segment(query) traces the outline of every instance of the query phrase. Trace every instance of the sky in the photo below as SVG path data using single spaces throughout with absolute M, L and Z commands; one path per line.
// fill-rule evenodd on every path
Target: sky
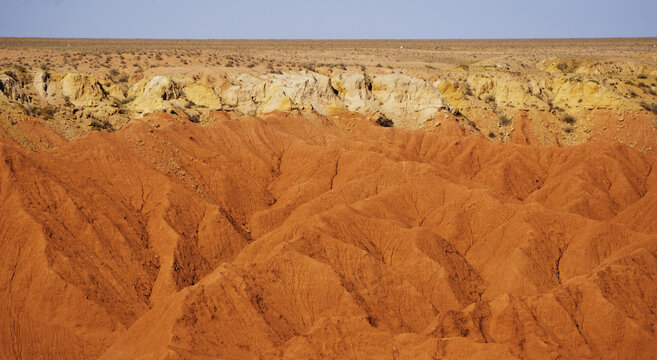
M 381 0 L 377 1 L 339 0 L 322 1 L 302 0 L 234 0 L 228 1 L 188 0 L 0 0 L 3 15 L 0 21 L 0 37 L 148 38 L 189 39 L 438 39 L 622 37 L 657 37 L 657 0 L 493 0 L 433 0 Z

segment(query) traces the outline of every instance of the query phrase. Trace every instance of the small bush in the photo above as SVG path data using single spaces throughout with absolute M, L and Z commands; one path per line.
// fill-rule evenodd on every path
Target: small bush
M 570 132 L 571 134 L 573 130 L 572 127 L 567 127 L 563 128 L 563 131 L 569 134 Z
M 114 131 L 113 125 L 108 121 L 107 120 L 103 120 L 93 119 L 90 124 L 89 126 L 91 127 L 93 131 L 100 131 L 102 130 L 110 132 Z
M 500 125 L 505 126 L 510 125 L 511 123 L 511 119 L 504 115 L 503 115 L 499 117 L 499 121 Z
M 379 125 L 383 127 L 392 127 L 394 126 L 394 122 L 386 117 L 382 115 L 381 115 L 377 118 L 376 123 Z
M 462 87 L 464 95 L 469 96 L 473 96 L 473 92 L 468 83 L 464 83 L 464 85 Z
M 556 68 L 560 71 L 566 73 L 568 69 L 568 64 L 564 63 L 560 63 L 556 65 Z
M 569 115 L 564 115 L 561 119 L 562 122 L 569 124 L 573 124 L 577 121 L 576 120 L 573 116 Z
M 640 105 L 645 109 L 656 114 L 657 114 L 657 103 L 648 104 L 644 102 L 641 102 Z
M 58 110 L 56 106 L 50 105 L 38 106 L 26 105 L 24 108 L 29 116 L 38 117 L 42 118 L 44 120 L 49 120 L 53 119 Z
M 647 79 L 648 76 L 645 74 L 639 74 L 637 77 L 640 79 Z
M 118 70 L 114 68 L 111 68 L 109 71 L 108 75 L 111 77 L 115 77 L 119 75 L 120 74 Z
M 488 137 L 491 138 L 495 138 L 496 136 L 496 134 L 495 133 L 491 131 L 490 133 L 489 131 Z
M 494 95 L 488 95 L 483 99 L 488 103 L 494 103 L 496 99 L 495 99 Z

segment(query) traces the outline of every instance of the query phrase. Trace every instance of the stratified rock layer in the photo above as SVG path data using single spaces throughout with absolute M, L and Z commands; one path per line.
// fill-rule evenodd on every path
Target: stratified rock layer
M 186 118 L 158 112 L 130 122 L 115 133 L 95 133 L 67 142 L 34 120 L 20 121 L 33 144 L 49 144 L 49 151 L 29 151 L 0 132 L 0 358 L 135 359 L 340 358 L 363 359 L 556 359 L 560 358 L 651 359 L 657 351 L 657 224 L 657 172 L 653 171 L 656 158 L 621 144 L 601 141 L 565 148 L 494 143 L 465 131 L 453 116 L 446 115 L 433 133 L 379 127 L 364 116 L 273 113 L 259 117 L 231 118 L 223 112 L 212 112 L 213 122 L 205 126 L 189 123 Z M 135 88 L 136 98 L 150 92 L 163 99 L 186 91 L 186 84 L 152 79 Z M 271 88 L 263 93 L 284 103 L 281 91 L 294 100 L 293 93 Z M 93 80 L 74 78 L 91 84 L 78 100 L 95 90 Z M 348 106 L 363 106 L 353 93 Z M 372 82 L 372 93 L 386 85 Z M 343 82 L 364 82 L 360 76 Z

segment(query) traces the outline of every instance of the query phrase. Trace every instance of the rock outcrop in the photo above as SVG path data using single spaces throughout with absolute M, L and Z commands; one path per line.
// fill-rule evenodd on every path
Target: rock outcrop
M 77 73 L 69 73 L 64 76 L 61 81 L 62 93 L 63 96 L 74 105 L 79 107 L 96 106 L 100 104 L 107 99 L 107 92 L 99 82 L 91 76 Z
M 117 78 L 108 75 L 103 81 L 87 74 L 73 73 L 58 74 L 53 70 L 35 72 L 33 78 L 26 72 L 1 74 L 2 101 L 17 113 L 23 108 L 25 114 L 35 116 L 57 114 L 48 125 L 66 138 L 73 138 L 98 128 L 98 122 L 108 129 L 119 128 L 131 120 L 159 111 L 185 115 L 190 121 L 206 123 L 214 120 L 213 112 L 221 110 L 256 116 L 273 112 L 313 112 L 324 116 L 349 112 L 363 115 L 383 126 L 431 131 L 453 117 L 460 128 L 483 135 L 493 142 L 527 142 L 544 145 L 574 145 L 597 139 L 608 139 L 625 143 L 642 151 L 652 151 L 657 132 L 654 122 L 657 115 L 657 86 L 653 80 L 657 70 L 648 60 L 633 62 L 604 61 L 570 57 L 551 57 L 530 65 L 509 59 L 486 60 L 466 66 L 442 69 L 431 75 L 380 68 L 375 71 L 332 71 L 322 73 L 308 70 L 267 72 L 243 70 L 208 75 L 171 73 L 139 74 Z

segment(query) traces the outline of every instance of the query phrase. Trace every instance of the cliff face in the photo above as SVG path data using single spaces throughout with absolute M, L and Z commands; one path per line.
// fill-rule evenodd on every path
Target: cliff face
M 277 111 L 311 111 L 326 116 L 335 113 L 348 112 L 366 115 L 374 120 L 385 119 L 398 128 L 431 131 L 440 124 L 439 117 L 453 115 L 465 129 L 481 134 L 496 142 L 523 141 L 545 145 L 576 145 L 593 139 L 612 138 L 644 151 L 651 151 L 656 132 L 657 111 L 657 66 L 635 64 L 620 66 L 616 63 L 547 58 L 520 73 L 511 64 L 482 62 L 473 64 L 466 69 L 447 69 L 432 75 L 426 73 L 415 75 L 386 69 L 364 72 L 346 71 L 327 75 L 307 70 L 296 72 L 262 73 L 255 71 L 241 71 L 202 77 L 177 74 L 159 74 L 118 82 L 108 79 L 100 81 L 89 75 L 74 73 L 36 72 L 29 81 L 29 74 L 2 77 L 2 107 L 28 109 L 53 107 L 57 119 L 47 125 L 67 138 L 75 138 L 95 128 L 89 125 L 96 120 L 106 121 L 114 128 L 119 128 L 131 120 L 160 110 L 185 115 L 194 121 L 208 122 L 213 111 L 219 110 L 248 115 L 259 115 Z
M 454 118 L 442 118 L 442 125 L 431 133 L 380 127 L 357 115 L 288 114 L 279 112 L 259 117 L 218 116 L 211 125 L 201 126 L 174 115 L 158 113 L 135 120 L 113 133 L 96 132 L 68 143 L 60 139 L 50 151 L 32 151 L 0 138 L 0 237 L 3 250 L 0 265 L 2 300 L 0 348 L 3 358 L 38 358 L 42 357 L 123 359 L 240 358 L 508 358 L 531 359 L 576 358 L 650 358 L 655 352 L 657 242 L 655 158 L 619 144 L 598 141 L 566 148 L 494 143 L 464 130 Z M 31 124 L 32 142 L 55 141 L 56 135 L 38 123 Z

